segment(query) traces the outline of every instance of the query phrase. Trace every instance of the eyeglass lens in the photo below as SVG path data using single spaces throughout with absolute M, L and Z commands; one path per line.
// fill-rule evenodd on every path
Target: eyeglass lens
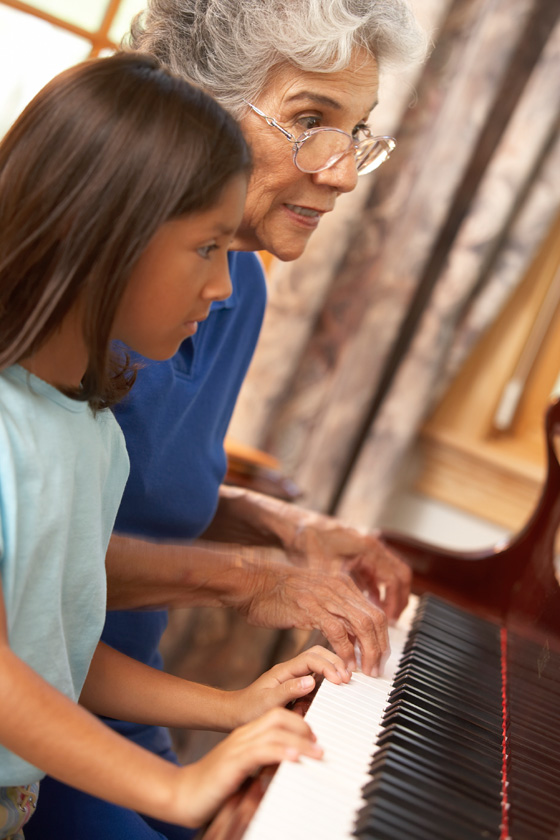
M 354 146 L 352 140 L 344 133 L 328 129 L 321 129 L 307 136 L 298 149 L 296 155 L 297 166 L 304 172 L 317 172 L 332 166 Z M 356 148 L 356 163 L 359 174 L 365 174 L 374 170 L 388 158 L 395 145 L 391 138 L 372 139 L 362 141 Z
M 366 174 L 376 169 L 388 159 L 396 145 L 394 138 L 386 137 L 388 138 L 373 138 L 357 147 L 356 152 L 356 162 L 359 174 Z
M 312 172 L 327 168 L 343 156 L 352 146 L 352 142 L 346 134 L 337 131 L 321 130 L 307 136 L 297 151 L 297 166 L 305 171 Z

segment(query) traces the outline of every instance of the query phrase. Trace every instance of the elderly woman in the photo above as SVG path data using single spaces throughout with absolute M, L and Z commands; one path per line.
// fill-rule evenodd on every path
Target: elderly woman
M 116 410 L 131 457 L 131 474 L 108 556 L 109 606 L 105 641 L 152 666 L 159 661 L 158 644 L 168 616 L 161 606 L 220 605 L 236 607 L 252 624 L 270 627 L 318 628 L 352 668 L 356 642 L 365 672 L 378 673 L 388 652 L 387 617 L 396 618 L 408 600 L 410 574 L 402 562 L 385 552 L 373 535 L 363 535 L 334 520 L 255 493 L 221 486 L 225 471 L 224 436 L 260 330 L 265 302 L 265 280 L 255 250 L 265 249 L 283 261 L 298 258 L 324 214 L 333 210 L 338 196 L 355 188 L 358 176 L 370 172 L 387 158 L 394 141 L 373 136 L 367 124 L 377 100 L 379 72 L 389 65 L 419 58 L 425 41 L 405 0 L 151 0 L 147 11 L 133 23 L 131 47 L 155 54 L 175 71 L 205 87 L 238 118 L 254 152 L 254 168 L 244 216 L 230 255 L 233 296 L 216 306 L 170 362 L 142 363 L 131 397 Z M 40 807 L 27 837 L 66 840 L 97 838 L 187 838 L 189 831 L 151 821 L 46 780 L 42 786 Z M 167 731 L 114 721 L 114 726 L 142 745 L 175 761 Z M 212 259 L 215 242 L 201 243 L 201 259 Z

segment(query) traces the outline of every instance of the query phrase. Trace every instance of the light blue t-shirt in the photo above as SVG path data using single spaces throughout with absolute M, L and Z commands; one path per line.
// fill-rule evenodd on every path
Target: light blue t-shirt
M 17 365 L 0 372 L 0 570 L 6 607 L 10 645 L 13 651 L 42 677 L 75 702 L 78 698 L 104 624 L 106 601 L 105 553 L 130 467 L 122 433 L 110 411 L 100 411 L 95 417 L 87 404 L 73 400 Z M 0 786 L 33 783 L 45 774 L 0 746 Z

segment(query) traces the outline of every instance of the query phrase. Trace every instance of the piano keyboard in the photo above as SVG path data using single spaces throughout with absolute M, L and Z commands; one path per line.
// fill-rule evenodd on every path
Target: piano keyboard
M 349 684 L 337 686 L 323 680 L 306 716 L 325 752 L 322 762 L 304 758 L 297 763 L 284 762 L 277 770 L 243 838 L 247 840 L 345 840 L 350 837 L 371 840 L 560 840 L 560 653 L 549 645 L 549 638 L 538 644 L 430 595 L 412 600 L 396 628 L 390 628 L 392 653 L 383 678 L 370 678 L 356 672 Z
M 475 840 L 482 838 L 505 840 L 508 836 L 508 812 L 501 775 L 505 763 L 502 666 L 502 637 L 499 625 L 480 619 L 431 596 L 422 600 L 412 626 L 383 718 L 382 733 L 378 739 L 370 769 L 371 779 L 362 792 L 366 803 L 357 818 L 356 837 L 379 840 Z
M 380 723 L 419 600 L 413 596 L 396 626 L 389 628 L 391 653 L 382 678 L 373 678 L 356 671 L 349 683 L 337 686 L 324 679 L 306 715 L 306 719 L 324 750 L 324 757 L 320 762 L 304 757 L 297 763 L 283 762 L 279 767 L 245 835 L 243 840 L 308 840 L 319 837 L 323 840 L 342 840 L 352 837 L 357 814 L 363 803 L 361 788 L 370 780 L 369 767 L 374 743 L 380 731 Z

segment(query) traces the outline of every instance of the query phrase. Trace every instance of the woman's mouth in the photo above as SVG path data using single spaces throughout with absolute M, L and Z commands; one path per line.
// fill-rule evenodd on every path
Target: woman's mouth
M 308 228 L 315 228 L 318 224 L 322 216 L 322 212 L 311 208 L 298 205 L 289 204 L 285 204 L 285 206 L 292 216 L 292 218 L 295 217 L 298 223 L 303 225 Z

